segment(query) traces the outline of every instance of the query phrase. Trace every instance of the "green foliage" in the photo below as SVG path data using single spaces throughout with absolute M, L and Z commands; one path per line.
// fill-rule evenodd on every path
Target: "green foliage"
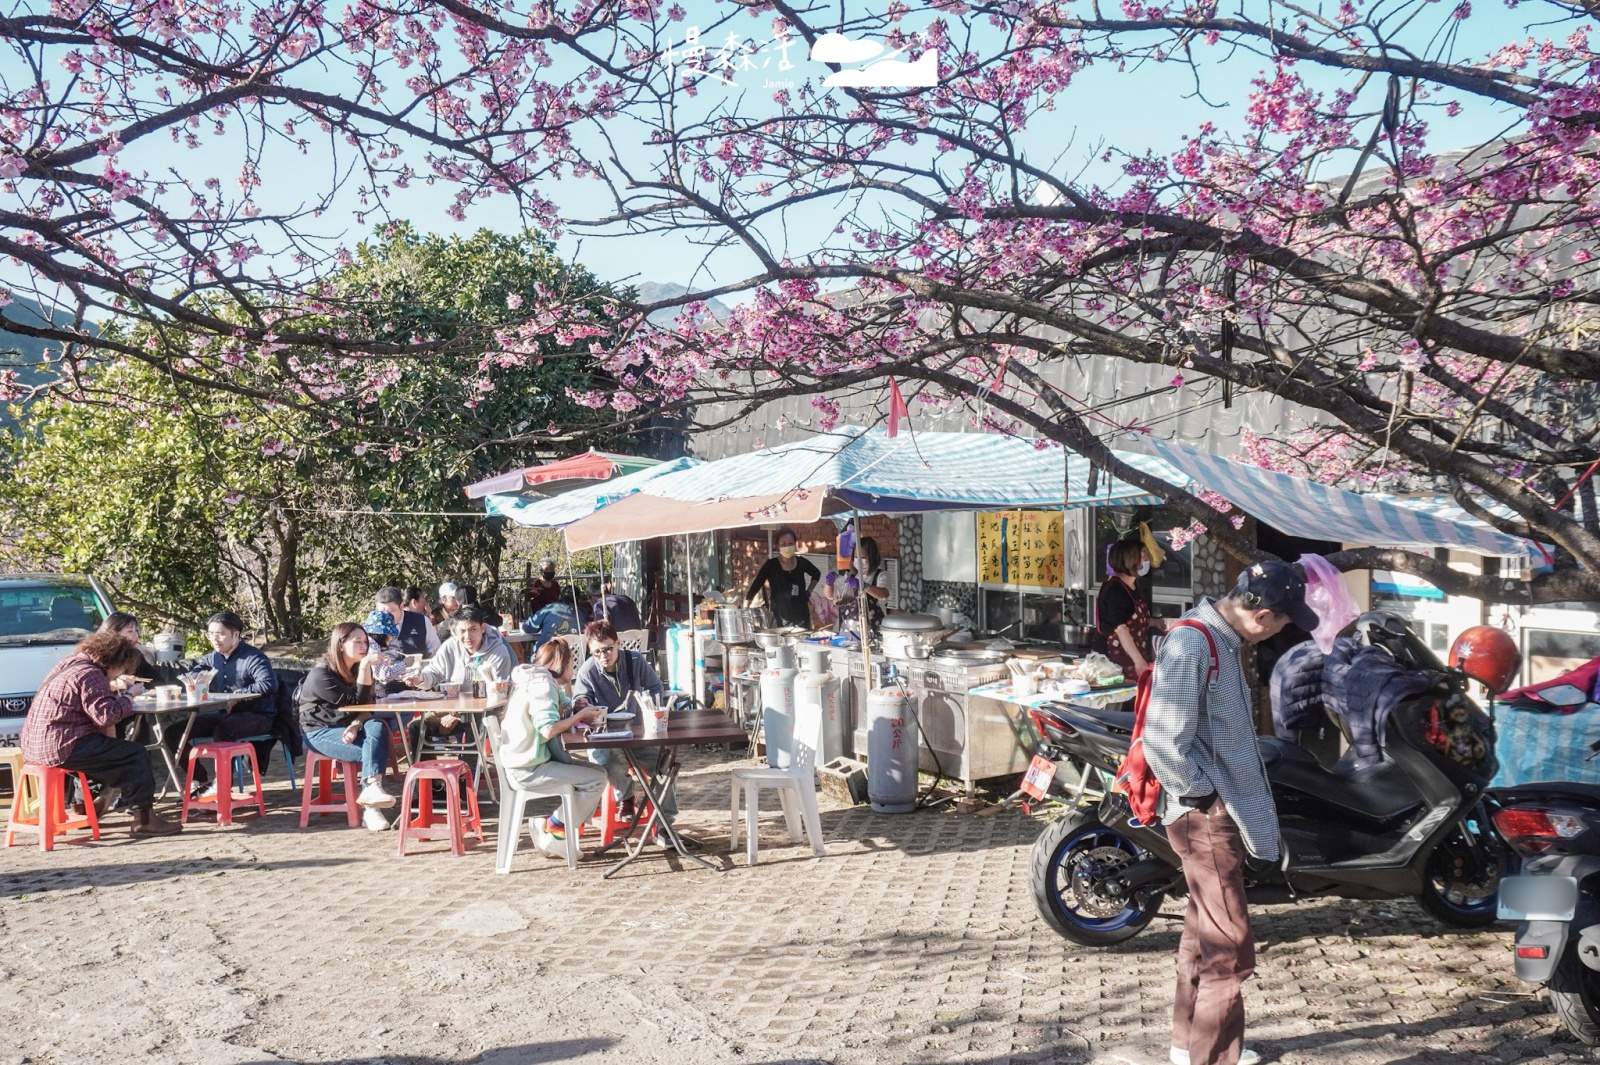
M 392 226 L 360 248 L 338 279 L 339 314 L 327 326 L 381 339 L 418 336 L 448 341 L 445 351 L 429 359 L 363 369 L 387 375 L 381 392 L 315 412 L 197 388 L 142 363 L 121 361 L 101 367 L 75 399 L 55 398 L 14 413 L 22 423 L 4 458 L 10 474 L 0 485 L 0 543 L 9 544 L 10 563 L 94 573 L 112 585 L 119 600 L 146 615 L 195 622 L 221 606 L 240 608 L 271 638 L 297 639 L 366 609 L 371 592 L 381 584 L 461 579 L 491 587 L 505 543 L 504 520 L 431 514 L 389 515 L 371 511 L 464 512 L 466 484 L 542 457 L 504 438 L 584 420 L 589 414 L 566 398 L 566 387 L 586 387 L 592 360 L 585 341 L 563 347 L 549 336 L 540 341 L 542 357 L 493 363 L 488 391 L 467 383 L 497 352 L 493 332 L 533 315 L 546 295 L 582 293 L 599 313 L 608 294 L 585 270 L 563 264 L 543 238 L 481 232 L 469 238 L 421 237 L 405 226 Z M 279 353 L 252 353 L 239 374 L 251 378 Z M 303 366 L 321 353 L 292 352 Z M 164 343 L 135 331 L 141 343 Z

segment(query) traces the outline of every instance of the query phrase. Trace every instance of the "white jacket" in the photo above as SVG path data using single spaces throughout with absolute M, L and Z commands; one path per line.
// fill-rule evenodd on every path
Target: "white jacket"
M 496 763 L 505 768 L 531 768 L 549 760 L 549 741 L 544 738 L 542 731 L 560 719 L 554 677 L 543 668 L 532 665 L 521 665 L 512 672 L 513 689 L 501 722 L 502 739 L 500 748 L 494 752 Z

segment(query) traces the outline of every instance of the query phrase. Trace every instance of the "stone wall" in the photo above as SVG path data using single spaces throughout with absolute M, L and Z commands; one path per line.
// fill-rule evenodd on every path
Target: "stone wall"
M 1197 599 L 1202 596 L 1220 597 L 1230 589 L 1228 556 L 1206 536 L 1201 536 L 1193 542 L 1191 552 L 1194 592 Z
M 920 515 L 908 515 L 898 519 L 898 602 L 900 610 L 912 612 L 921 611 L 923 604 L 922 553 L 922 533 L 923 523 Z
M 921 609 L 929 611 L 941 605 L 965 615 L 974 627 L 978 624 L 979 588 L 971 582 L 959 582 L 924 580 L 920 582 Z

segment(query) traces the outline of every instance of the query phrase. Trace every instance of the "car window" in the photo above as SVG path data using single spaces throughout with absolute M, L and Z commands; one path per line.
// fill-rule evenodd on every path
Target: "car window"
M 74 643 L 98 627 L 105 615 L 92 588 L 55 585 L 45 586 L 0 587 L 0 645 L 10 644 L 55 642 Z

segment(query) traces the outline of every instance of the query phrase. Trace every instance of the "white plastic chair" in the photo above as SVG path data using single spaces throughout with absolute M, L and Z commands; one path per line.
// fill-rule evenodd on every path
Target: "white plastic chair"
M 560 785 L 549 789 L 523 790 L 512 783 L 501 766 L 497 774 L 500 784 L 499 819 L 497 838 L 496 874 L 509 874 L 519 843 L 528 802 L 533 799 L 559 798 L 561 802 L 561 817 L 566 827 L 565 847 L 568 868 L 576 870 L 578 860 L 578 827 L 575 820 L 575 794 L 572 785 Z M 502 733 L 499 720 L 491 715 L 484 715 L 492 751 L 498 751 L 502 745 Z
M 636 629 L 624 630 L 618 633 L 618 640 L 621 647 L 625 649 L 634 650 L 643 653 L 648 650 L 649 638 L 649 629 Z
M 740 794 L 743 789 L 747 864 L 753 866 L 758 862 L 758 796 L 763 789 L 777 791 L 783 810 L 791 843 L 801 843 L 801 819 L 815 856 L 820 858 L 825 854 L 818 807 L 815 765 L 822 723 L 819 708 L 807 708 L 809 712 L 800 712 L 798 706 L 791 768 L 737 767 L 732 770 L 730 853 L 737 852 L 740 832 Z
M 587 641 L 581 632 L 553 637 L 567 643 L 572 653 L 574 669 L 587 658 Z

